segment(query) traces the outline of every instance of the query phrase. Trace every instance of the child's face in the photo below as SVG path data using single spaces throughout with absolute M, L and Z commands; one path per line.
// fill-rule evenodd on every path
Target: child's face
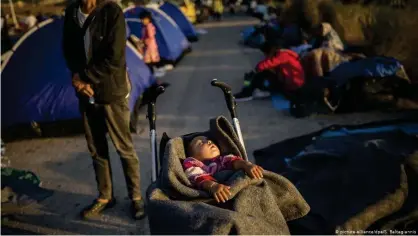
M 144 18 L 142 19 L 141 20 L 142 24 L 146 25 L 150 23 L 150 19 L 148 18 Z
M 220 155 L 220 151 L 218 147 L 210 140 L 207 137 L 201 136 L 197 137 L 195 137 L 192 141 L 189 146 L 189 150 L 193 157 L 201 161 L 211 159 L 219 156 Z

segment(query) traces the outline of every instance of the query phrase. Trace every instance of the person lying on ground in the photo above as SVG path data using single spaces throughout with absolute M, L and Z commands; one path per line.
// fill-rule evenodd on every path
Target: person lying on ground
M 198 136 L 192 140 L 188 147 L 188 152 L 191 156 L 184 160 L 183 164 L 183 168 L 189 180 L 195 187 L 200 188 L 210 193 L 218 203 L 228 201 L 231 196 L 230 187 L 217 182 L 213 175 L 218 172 L 225 170 L 244 170 L 251 178 L 262 179 L 264 170 L 259 166 L 255 165 L 250 162 L 243 160 L 240 156 L 231 155 L 221 156 L 220 151 L 217 145 L 206 137 L 204 136 Z
M 248 80 L 244 81 L 244 86 L 240 93 L 235 94 L 236 101 L 248 101 L 253 99 L 254 97 L 259 98 L 268 96 L 266 93 L 260 94 L 258 90 L 266 90 L 269 92 L 278 93 L 282 93 L 290 98 L 294 96 L 294 92 L 304 85 L 305 81 L 305 76 L 303 68 L 299 60 L 297 53 L 291 50 L 283 49 L 274 44 L 266 43 L 263 48 L 266 58 L 257 64 L 255 73 Z

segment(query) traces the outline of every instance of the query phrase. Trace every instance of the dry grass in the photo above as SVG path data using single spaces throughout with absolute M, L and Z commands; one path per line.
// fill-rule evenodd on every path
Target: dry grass
M 410 5 L 408 9 L 401 10 L 379 5 L 364 6 L 360 5 L 343 5 L 330 0 L 288 0 L 285 13 L 283 17 L 287 20 L 298 23 L 305 28 L 309 28 L 323 21 L 330 22 L 346 43 L 357 45 L 365 45 L 369 51 L 377 55 L 383 55 L 397 58 L 402 62 L 406 69 L 412 80 L 418 82 L 418 52 L 418 48 L 415 44 L 418 40 L 418 15 L 416 11 L 418 8 L 418 3 Z
M 27 4 L 19 5 L 15 5 L 14 8 L 17 15 L 20 16 L 24 15 L 26 11 L 30 10 L 35 15 L 39 13 L 50 14 L 61 14 L 65 8 L 66 4 L 67 3 L 54 4 L 44 5 L 40 5 L 28 3 Z M 5 14 L 10 14 L 11 10 L 9 4 L 3 4 L 3 2 L 1 7 Z

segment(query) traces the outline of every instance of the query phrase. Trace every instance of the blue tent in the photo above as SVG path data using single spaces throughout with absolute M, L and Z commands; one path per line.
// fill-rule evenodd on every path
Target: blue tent
M 153 23 L 156 28 L 156 38 L 159 49 L 160 56 L 162 60 L 173 64 L 180 59 L 182 55 L 190 49 L 190 43 L 186 37 L 174 21 L 162 11 L 156 8 L 151 8 L 135 7 L 131 8 L 125 9 L 125 17 L 131 33 L 140 38 L 142 33 L 142 25 L 139 19 L 139 15 L 142 11 L 147 10 L 151 12 L 153 16 Z
M 166 2 L 159 7 L 163 11 L 173 19 L 180 28 L 184 34 L 185 34 L 189 41 L 193 42 L 198 41 L 198 35 L 193 25 L 192 24 L 183 13 L 177 6 L 171 3 L 167 2 Z
M 13 54 L 2 63 L 1 82 L 2 127 L 6 127 L 19 124 L 26 124 L 33 121 L 41 123 L 47 123 L 81 118 L 78 107 L 78 101 L 71 83 L 70 72 L 67 68 L 61 48 L 63 19 L 51 19 L 41 23 L 36 27 L 27 32 L 16 44 L 13 48 Z M 129 105 L 132 110 L 136 101 L 145 89 L 149 87 L 156 80 L 152 77 L 148 68 L 131 45 L 128 45 L 126 51 L 127 66 L 132 88 Z

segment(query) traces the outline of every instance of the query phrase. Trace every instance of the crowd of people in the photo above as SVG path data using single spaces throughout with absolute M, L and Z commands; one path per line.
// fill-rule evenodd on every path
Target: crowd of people
M 299 106 L 307 101 L 320 100 L 327 109 L 334 113 L 340 104 L 341 96 L 336 99 L 335 78 L 330 78 L 330 73 L 342 64 L 365 60 L 362 68 L 353 64 L 353 70 L 358 70 L 357 77 L 386 77 L 394 76 L 396 71 L 391 74 L 382 72 L 364 76 L 366 66 L 378 68 L 386 66 L 379 62 L 380 55 L 370 57 L 377 60 L 371 65 L 366 63 L 366 55 L 362 54 L 357 48 L 347 46 L 330 23 L 324 22 L 317 25 L 302 26 L 291 22 L 286 22 L 281 16 L 281 9 L 267 8 L 260 0 L 251 15 L 261 20 L 260 24 L 251 28 L 248 34 L 244 36 L 243 42 L 247 45 L 259 48 L 265 54 L 265 59 L 259 62 L 253 70 L 244 76 L 244 85 L 241 91 L 235 95 L 236 101 L 247 101 L 257 98 L 264 98 L 269 96 L 273 93 L 283 94 L 292 103 L 292 112 L 298 112 Z M 403 72 L 405 81 L 410 81 L 402 67 L 398 69 Z
M 283 93 L 290 96 L 305 84 L 305 77 L 319 77 L 324 75 L 324 71 L 319 71 L 323 68 L 321 66 L 315 71 L 309 70 L 303 66 L 303 60 L 311 60 L 310 65 L 317 63 L 321 63 L 322 54 L 331 56 L 340 63 L 349 59 L 348 54 L 343 54 L 344 46 L 339 36 L 329 23 L 322 23 L 316 27 L 309 33 L 304 31 L 293 24 L 287 24 L 281 33 L 277 32 L 279 28 L 277 18 L 271 17 L 266 24 L 258 27 L 253 33 L 253 35 L 262 34 L 266 35 L 266 41 L 261 48 L 266 57 L 263 61 L 259 62 L 254 71 L 246 76 L 245 85 L 242 91 L 234 96 L 239 101 L 245 101 L 250 100 L 254 97 L 253 92 L 257 89 L 276 91 Z M 338 63 L 336 63 L 326 70 L 331 71 Z

